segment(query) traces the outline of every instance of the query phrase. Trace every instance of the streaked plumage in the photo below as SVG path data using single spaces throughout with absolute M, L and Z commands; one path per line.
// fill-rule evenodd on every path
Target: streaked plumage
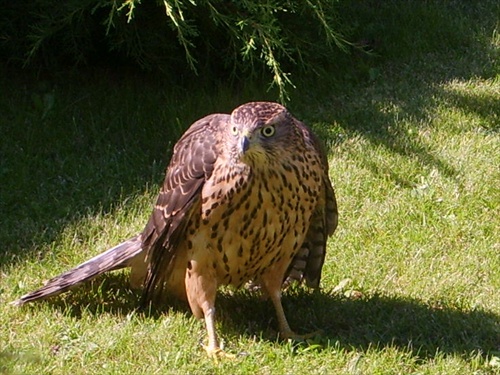
M 239 287 L 250 281 L 259 285 L 272 301 L 276 309 L 281 336 L 289 338 L 294 335 L 287 323 L 281 303 L 281 290 L 284 283 L 305 281 L 309 287 L 318 287 L 325 254 L 327 236 L 332 234 L 337 224 L 337 209 L 334 192 L 328 174 L 328 163 L 325 155 L 309 128 L 291 116 L 284 107 L 276 103 L 251 102 L 237 108 L 230 114 L 213 114 L 195 122 L 175 145 L 164 183 L 150 218 L 142 233 L 71 270 L 48 281 L 45 286 L 20 298 L 15 304 L 20 304 L 63 292 L 75 285 L 113 269 L 131 267 L 131 281 L 134 286 L 144 285 L 143 298 L 148 301 L 160 292 L 187 300 L 195 316 L 205 319 L 209 340 L 207 351 L 213 355 L 220 352 L 214 324 L 216 290 L 219 285 L 232 285 Z

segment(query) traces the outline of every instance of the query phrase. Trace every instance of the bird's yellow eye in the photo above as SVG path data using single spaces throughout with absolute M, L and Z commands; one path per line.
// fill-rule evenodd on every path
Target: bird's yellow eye
M 274 135 L 275 133 L 275 127 L 271 125 L 267 125 L 269 126 L 262 127 L 260 131 L 262 135 L 266 137 L 270 137 Z
M 237 135 L 238 133 L 238 128 L 235 126 L 234 125 L 231 129 L 231 133 L 234 135 Z

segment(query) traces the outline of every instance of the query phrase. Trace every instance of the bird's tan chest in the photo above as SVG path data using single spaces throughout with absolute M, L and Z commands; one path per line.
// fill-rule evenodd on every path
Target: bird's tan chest
M 267 175 L 253 175 L 247 178 L 236 178 L 232 181 L 226 181 L 218 186 L 209 186 L 204 192 L 208 198 L 202 201 L 202 213 L 196 232 L 190 234 L 188 239 L 190 256 L 214 270 L 219 284 L 228 284 L 239 286 L 251 279 L 257 279 L 266 268 L 277 262 L 284 262 L 288 265 L 300 247 L 306 235 L 312 214 L 317 204 L 319 193 L 319 184 L 313 179 L 303 179 L 296 169 L 271 170 Z

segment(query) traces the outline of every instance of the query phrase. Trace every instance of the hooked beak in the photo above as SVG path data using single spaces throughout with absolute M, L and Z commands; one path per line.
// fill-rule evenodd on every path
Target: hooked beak
M 249 148 L 250 146 L 250 141 L 249 137 L 245 134 L 241 136 L 240 143 L 240 150 L 241 154 L 245 154 Z

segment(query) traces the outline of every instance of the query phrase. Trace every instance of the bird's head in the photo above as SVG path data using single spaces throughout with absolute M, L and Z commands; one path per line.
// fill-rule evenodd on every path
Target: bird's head
M 229 126 L 229 135 L 232 139 L 232 157 L 241 162 L 251 165 L 268 164 L 270 160 L 280 158 L 280 153 L 292 145 L 296 137 L 296 130 L 293 124 L 293 119 L 287 109 L 278 103 L 268 102 L 250 102 L 235 109 L 231 114 Z

